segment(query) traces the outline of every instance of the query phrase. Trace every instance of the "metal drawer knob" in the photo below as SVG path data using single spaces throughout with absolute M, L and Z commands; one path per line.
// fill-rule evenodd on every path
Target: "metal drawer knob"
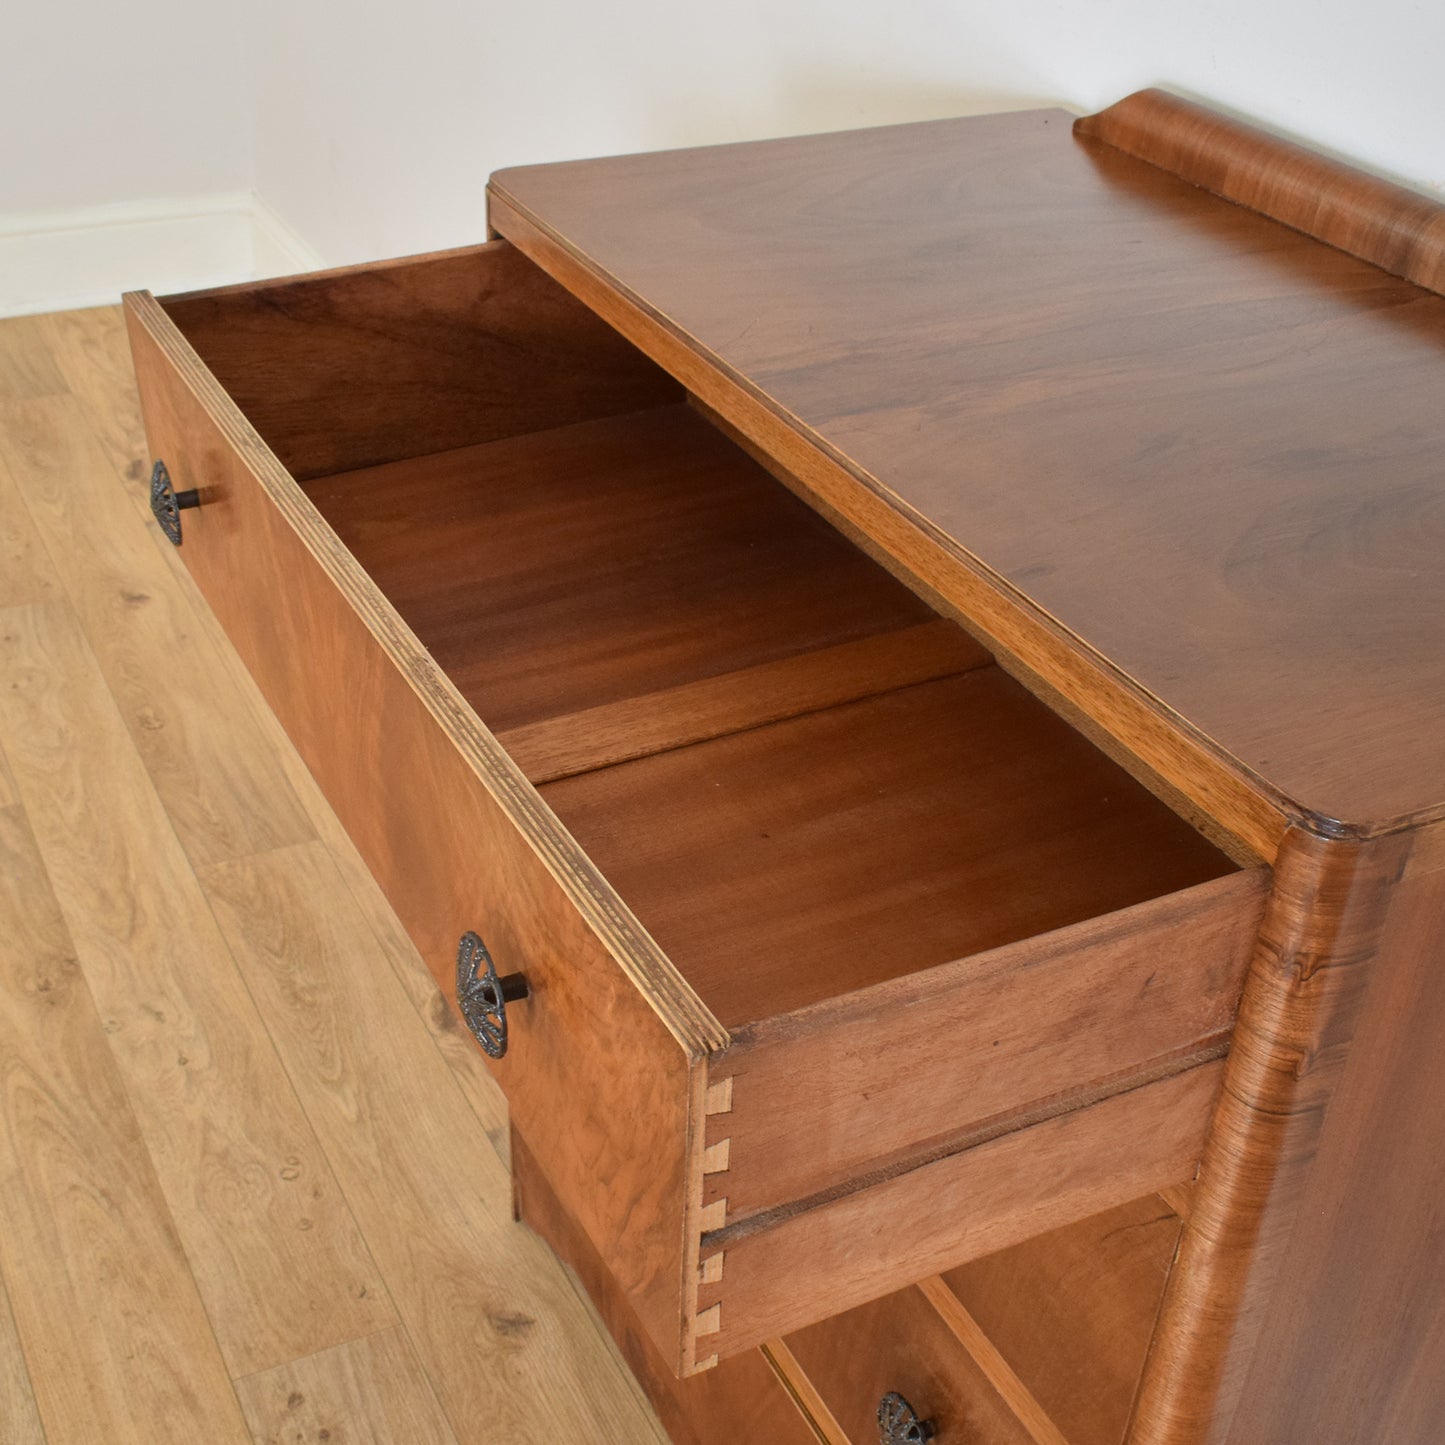
M 494 1059 L 500 1059 L 506 1054 L 508 1046 L 507 1004 L 524 1000 L 530 996 L 530 989 L 524 974 L 514 974 L 499 978 L 490 954 L 478 934 L 469 930 L 462 935 L 458 949 L 456 971 L 456 990 L 459 1007 L 472 1033 L 485 1052 Z
M 174 489 L 164 460 L 157 459 L 153 466 L 150 488 L 150 504 L 152 512 L 165 535 L 176 546 L 181 545 L 182 537 L 180 511 L 200 506 L 199 490 L 191 489 L 178 492 Z
M 889 1392 L 880 1399 L 877 1415 L 881 1445 L 919 1445 L 934 1438 L 936 1430 L 933 1420 L 920 1419 L 909 1402 L 896 1392 Z

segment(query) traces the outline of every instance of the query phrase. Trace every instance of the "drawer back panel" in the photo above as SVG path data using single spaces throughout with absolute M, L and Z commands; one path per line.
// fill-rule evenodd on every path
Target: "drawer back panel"
M 294 477 L 303 479 L 639 409 L 681 399 L 682 388 L 504 240 L 484 245 L 368 266 L 167 298 L 165 311 Z

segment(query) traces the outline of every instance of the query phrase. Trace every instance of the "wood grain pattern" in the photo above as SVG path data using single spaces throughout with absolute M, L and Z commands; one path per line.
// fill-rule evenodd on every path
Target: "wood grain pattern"
M 0 607 L 16 606 L 53 599 L 62 595 L 62 589 L 49 556 L 24 503 L 20 487 L 0 453 Z M 7 404 L 0 400 L 0 409 Z
M 166 310 L 249 420 L 295 476 L 318 476 L 677 400 L 676 385 L 504 241 L 459 250 L 167 298 Z
M 1031 1437 L 921 1291 L 911 1287 L 893 1296 L 854 1308 L 824 1322 L 788 1335 L 784 1341 L 794 1362 L 827 1405 L 852 1445 L 875 1445 L 879 1437 L 877 1414 L 880 1398 L 890 1390 L 902 1394 L 922 1418 L 934 1420 L 939 1441 L 987 1441 L 991 1445 L 1035 1445 Z
M 1045 111 L 498 172 L 490 221 L 791 469 L 1185 791 L 1269 856 L 1278 837 L 1257 803 L 1366 835 L 1437 814 L 1445 767 L 1445 667 L 1436 644 L 1442 623 L 1441 511 L 1432 473 L 1445 433 L 1437 373 L 1445 300 L 1098 142 L 1074 139 L 1067 115 Z
M 759 1352 L 748 1352 L 689 1379 L 680 1379 L 649 1339 L 628 1302 L 617 1289 L 600 1258 L 550 1186 L 521 1137 L 513 1139 L 514 1181 L 518 1216 L 559 1254 L 577 1275 L 664 1424 L 674 1445 L 816 1445 L 815 1429 L 781 1389 Z
M 1338 1084 L 1388 908 L 1389 894 L 1410 847 L 1405 834 L 1365 844 L 1326 840 L 1302 832 L 1290 835 L 1276 868 L 1274 887 L 1244 990 L 1221 1098 L 1202 1159 L 1190 1216 L 1165 1296 L 1130 1438 L 1132 1445 L 1193 1445 L 1225 1439 L 1280 1274 L 1281 1260 L 1307 1199 L 1306 1191 L 1330 1097 Z
M 931 621 L 935 618 L 914 596 L 839 536 L 690 409 L 681 405 L 567 426 L 311 482 L 306 493 L 482 719 L 499 732 Z
M 0 1261 L 20 1342 L 38 1367 L 30 1377 L 50 1441 L 104 1440 L 119 1445 L 192 1445 L 198 1439 L 239 1445 L 249 1438 L 118 1070 L 106 1046 L 103 1019 L 93 1002 L 23 812 L 12 807 L 0 814 L 0 1060 Z M 0 1419 L 6 1441 L 42 1438 L 25 1418 L 24 1404 Z M 113 1347 L 96 1350 L 97 1336 Z
M 239 706 L 218 717 L 212 700 L 227 670 L 196 627 L 194 611 L 168 584 L 167 567 L 157 547 L 159 530 L 146 524 L 115 483 L 115 470 L 92 433 L 81 402 L 70 396 L 0 406 L 0 458 L 23 483 L 27 506 L 148 773 L 190 859 L 200 864 L 309 839 L 314 833 L 262 738 L 254 710 Z
M 1216 1434 L 1238 1445 L 1260 1440 L 1290 1439 L 1338 1445 L 1369 1435 L 1401 1445 L 1422 1445 L 1438 1437 L 1445 1396 L 1445 1294 L 1438 1245 L 1444 1224 L 1437 1142 L 1445 1133 L 1445 1099 L 1437 1083 L 1445 1003 L 1441 950 L 1445 932 L 1445 871 L 1411 875 L 1393 891 L 1347 1061 L 1323 1121 L 1313 1172 L 1228 1433 L 1216 1425 Z
M 963 630 L 941 619 L 702 680 L 499 733 L 499 742 L 534 783 L 547 782 L 654 753 L 882 694 L 986 665 L 991 659 Z
M 1226 859 L 997 669 L 987 669 L 543 786 L 542 795 L 717 1016 L 730 1029 L 1098 915 L 1231 871 Z
M 484 1136 L 363 924 L 352 916 L 318 914 L 307 901 L 338 886 L 334 866 L 313 843 L 207 869 L 204 885 L 372 1249 L 387 1288 L 460 1439 L 524 1439 L 530 1434 L 600 1445 L 654 1434 L 625 1373 L 586 1324 L 580 1304 L 539 1243 L 527 1250 L 513 1236 L 507 1181 Z M 544 1391 L 498 1388 L 496 1382 L 546 1379 Z
M 984 1336 L 1071 1445 L 1119 1445 L 1124 1438 L 1180 1230 L 1180 1220 L 1154 1195 L 1034 1238 L 946 1273 L 939 1283 L 961 1303 Z
M 1161 1060 L 1222 1050 L 1231 1029 L 1267 886 L 1264 876 L 1241 873 L 1027 940 L 907 976 L 764 1022 L 749 1030 L 715 1066 L 727 1069 L 734 1087 L 731 1111 L 709 1124 L 709 1137 L 730 1139 L 726 1172 L 707 1178 L 704 1198 L 727 1197 L 729 1220 L 838 1188 L 847 1181 L 953 1151 L 948 1142 L 1037 1108 L 1041 1101 L 1097 1092 L 1107 1083 L 1117 1091 L 1157 1072 Z
M 392 1328 L 241 1380 L 236 1389 L 257 1445 L 296 1445 L 300 1442 L 331 1442 L 340 1445 L 458 1445 L 455 1437 L 401 1328 Z
M 40 341 L 57 366 L 68 393 L 80 404 L 89 425 L 132 498 L 148 501 L 149 468 L 146 461 L 145 437 L 123 316 L 118 305 L 85 310 L 51 313 L 40 317 Z
M 1113 146 L 1236 204 L 1258 212 L 1438 294 L 1445 294 L 1445 204 L 1158 88 L 1138 91 L 1099 113 L 1077 119 L 1074 133 Z
M 66 381 L 44 339 L 45 320 L 37 315 L 0 319 L 0 397 L 12 398 L 60 395 L 66 391 Z
M 438 979 L 450 986 L 458 936 L 470 927 L 484 935 L 503 970 L 524 966 L 540 1005 L 517 1013 L 520 1044 L 498 1068 L 519 1125 L 564 1190 L 665 1352 L 692 1368 L 690 1322 L 698 1232 L 683 1223 L 695 1204 L 689 1178 L 700 1178 L 700 1057 L 727 1036 L 539 801 L 529 785 L 150 300 L 130 297 L 130 315 L 152 446 L 177 459 L 177 473 L 215 476 L 212 503 L 201 507 L 186 545 L 188 566 Z M 315 681 L 317 671 L 347 679 L 347 707 L 339 712 Z M 285 595 L 295 604 L 272 612 L 254 607 L 255 597 Z M 446 799 L 445 807 L 417 808 L 418 798 Z M 614 1180 L 611 1192 L 595 1188 L 598 1175 Z
M 0 722 L 12 770 L 127 1090 L 136 1103 L 140 1128 L 232 1373 L 245 1374 L 383 1326 L 395 1319 L 350 1213 L 284 1072 L 76 625 L 56 603 L 6 611 L 0 619 Z
M 1143 1195 L 1194 1172 L 1211 1104 L 1217 1094 L 1223 1065 L 1211 1063 L 1033 1124 L 818 1207 L 705 1237 L 704 1254 L 724 1251 L 723 1281 L 700 1290 L 699 1308 L 721 1299 L 721 1329 L 711 1343 L 722 1357 L 897 1288 L 901 1281 L 922 1278 Z

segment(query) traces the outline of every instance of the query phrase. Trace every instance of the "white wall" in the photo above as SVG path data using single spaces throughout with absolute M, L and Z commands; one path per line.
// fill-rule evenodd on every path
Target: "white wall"
M 240 20 L 234 11 L 190 0 L 9 0 L 0 25 L 0 313 L 48 304 L 77 304 L 143 281 L 158 268 L 186 283 L 250 261 L 248 200 L 251 189 L 250 101 L 240 62 Z
M 743 0 L 692 6 L 676 0 L 522 0 L 483 6 L 472 0 L 258 0 L 256 178 L 258 189 L 331 264 L 461 243 L 483 236 L 485 176 L 501 165 L 1052 103 L 1090 111 L 1144 85 L 1161 83 L 1233 109 L 1419 186 L 1445 185 L 1445 7 L 1436 0 L 1380 0 L 1365 12 L 1348 0 L 807 0 Z
M 239 0 L 229 9 L 183 0 L 12 0 L 6 11 L 0 62 L 0 312 L 105 299 L 127 284 L 165 290 L 312 264 L 334 264 L 467 242 L 483 236 L 486 174 L 502 165 L 1043 104 L 1093 110 L 1142 85 L 1161 83 L 1225 106 L 1420 187 L 1445 187 L 1445 7 L 1436 0 L 1381 0 L 1366 12 L 1343 0 L 738 0 L 703 5 L 657 0 Z

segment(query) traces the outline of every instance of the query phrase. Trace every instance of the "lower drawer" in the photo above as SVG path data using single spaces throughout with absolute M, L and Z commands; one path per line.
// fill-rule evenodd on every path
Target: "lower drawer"
M 1268 873 L 1238 868 L 687 406 L 678 388 L 503 241 L 463 252 L 128 306 L 148 436 L 179 491 L 196 491 L 200 506 L 172 516 L 185 561 L 431 967 L 490 1050 L 519 1130 L 664 1359 L 685 1375 L 852 1304 L 1191 1175 L 1212 1106 Z M 521 977 L 504 1007 L 491 967 Z
M 804 1398 L 814 1401 L 823 1431 L 842 1445 L 904 1445 L 926 1437 L 930 1425 L 936 1445 L 1039 1445 L 919 1287 L 912 1287 L 788 1336 L 771 1350 Z

